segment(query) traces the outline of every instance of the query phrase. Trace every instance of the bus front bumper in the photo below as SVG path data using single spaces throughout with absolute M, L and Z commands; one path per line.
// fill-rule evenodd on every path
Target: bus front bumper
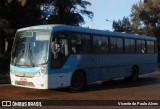
M 28 88 L 43 89 L 48 89 L 49 88 L 48 85 L 48 75 L 44 75 L 37 77 L 29 78 L 23 77 L 19 77 L 12 74 L 10 74 L 11 80 L 11 84 L 15 86 L 25 87 Z
M 71 78 L 72 74 L 71 76 L 71 73 L 67 73 L 53 74 L 47 74 L 36 77 L 29 78 L 23 77 L 19 77 L 14 75 L 10 73 L 11 80 L 11 84 L 15 86 L 25 87 L 29 88 L 40 89 L 50 89 L 61 88 L 70 86 Z

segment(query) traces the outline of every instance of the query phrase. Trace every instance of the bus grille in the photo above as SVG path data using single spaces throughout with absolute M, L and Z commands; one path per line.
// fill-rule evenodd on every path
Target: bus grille
M 31 82 L 20 81 L 16 81 L 15 84 L 18 85 L 29 87 L 35 87 L 33 83 Z
M 15 75 L 19 77 L 24 77 L 33 78 L 34 76 L 34 74 L 28 74 L 16 72 Z

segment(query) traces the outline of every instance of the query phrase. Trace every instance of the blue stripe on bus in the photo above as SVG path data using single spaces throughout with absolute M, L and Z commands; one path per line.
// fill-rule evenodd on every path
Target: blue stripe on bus
M 10 68 L 15 72 L 28 73 L 32 74 L 33 73 L 37 73 L 42 69 L 41 65 L 40 67 L 28 68 L 24 68 L 18 67 L 11 65 L 10 64 Z

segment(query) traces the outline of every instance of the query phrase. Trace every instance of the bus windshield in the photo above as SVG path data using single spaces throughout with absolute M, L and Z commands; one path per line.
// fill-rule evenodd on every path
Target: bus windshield
M 40 65 L 47 63 L 48 59 L 49 46 L 50 36 L 50 32 L 48 31 L 25 31 L 21 32 L 18 32 L 16 35 L 15 41 L 13 47 L 12 53 L 11 64 L 22 67 L 22 66 L 31 67 L 37 66 Z

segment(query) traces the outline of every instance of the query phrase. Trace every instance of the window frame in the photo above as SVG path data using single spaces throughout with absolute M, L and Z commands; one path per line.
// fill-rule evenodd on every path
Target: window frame
M 146 40 L 142 39 L 136 39 L 136 54 L 143 54 L 147 54 L 147 51 Z M 138 51 L 138 48 L 137 41 L 144 41 L 145 43 L 145 49 L 144 53 L 141 52 L 141 53 Z M 141 44 L 142 44 L 142 43 L 141 42 Z
M 137 48 L 136 50 L 137 47 L 136 46 L 136 39 L 132 38 L 124 38 L 124 53 L 127 54 L 136 54 L 137 52 L 136 53 Z M 126 40 L 125 42 L 126 39 L 133 40 L 134 40 L 135 46 L 134 44 L 135 49 L 134 47 L 134 52 L 132 53 L 127 52 L 126 49 Z
M 51 33 L 50 46 L 50 50 L 49 54 L 50 52 L 51 62 L 51 69 L 61 69 L 65 64 L 69 57 L 71 53 L 70 52 L 71 52 L 70 49 L 70 35 L 68 31 L 61 30 L 63 31 L 60 30 L 58 31 L 56 31 Z M 53 66 L 53 59 L 52 55 L 53 57 L 52 52 L 52 42 L 54 37 L 55 39 L 55 35 L 56 35 L 60 32 L 65 32 L 63 33 L 67 35 L 68 36 L 63 39 L 68 39 L 68 48 L 69 52 L 68 57 L 67 55 L 64 59 L 54 59 L 57 60 L 62 60 L 63 62 L 61 65 L 57 66 Z
M 147 52 L 146 50 L 147 54 L 155 54 L 156 52 L 156 41 L 152 40 L 146 40 L 146 44 Z M 154 42 L 154 47 L 153 45 L 154 49 L 154 52 L 153 53 L 149 53 L 148 51 L 148 47 L 147 43 L 148 41 L 153 42 Z
M 83 33 L 74 31 L 67 31 L 69 32 L 70 42 L 69 40 L 70 44 L 70 47 L 69 45 L 70 51 L 70 53 L 73 54 L 88 54 L 92 53 L 92 38 L 91 34 L 87 33 Z M 90 51 L 87 53 L 83 52 L 79 53 L 73 53 L 72 51 L 72 47 L 71 38 L 72 38 L 71 34 L 80 34 L 81 36 L 80 35 L 81 39 L 82 42 L 82 35 L 88 35 L 90 38 Z M 82 48 L 81 47 L 81 49 L 82 49 Z
M 101 35 L 93 34 L 92 37 L 92 47 L 93 49 L 93 45 L 94 41 L 93 42 L 95 36 L 96 37 L 100 37 L 101 42 L 102 40 L 102 38 L 107 38 L 107 42 L 108 42 L 107 46 L 108 50 L 107 52 L 103 52 L 101 51 L 97 52 L 93 51 L 93 50 L 92 48 L 92 53 L 95 54 L 108 54 L 110 50 L 109 47 L 109 37 L 105 35 Z M 102 45 L 101 44 L 101 46 L 102 46 Z
M 149 54 L 151 53 L 147 53 L 147 41 L 153 41 L 154 43 L 154 53 L 151 54 L 155 54 L 156 52 L 156 41 L 154 40 L 148 40 L 139 38 L 127 37 L 112 35 L 102 34 L 91 33 L 83 32 L 68 30 L 59 30 L 55 32 L 57 32 L 64 31 L 62 32 L 66 32 L 70 35 L 68 36 L 70 40 L 69 41 L 69 55 L 72 54 Z M 82 35 L 88 35 L 90 38 L 90 46 L 91 44 L 90 49 L 90 50 L 88 53 L 84 52 L 86 53 L 82 52 L 84 53 L 80 52 L 82 53 L 73 53 L 72 50 L 71 36 L 72 38 L 71 34 L 81 34 L 81 38 L 82 40 Z M 93 51 L 93 39 L 95 36 L 106 37 L 108 38 L 108 52 L 102 53 L 104 52 L 97 52 L 97 53 Z M 122 53 L 118 52 L 115 53 L 111 52 L 111 42 L 110 38 L 120 38 L 122 39 L 123 51 Z M 126 52 L 125 39 L 133 39 L 135 43 L 135 49 L 134 53 L 128 53 Z M 137 41 L 140 40 L 145 41 L 145 53 L 138 53 L 137 50 Z
M 109 39 L 109 53 L 112 54 L 125 54 L 124 49 L 124 38 L 122 37 L 110 36 Z M 116 53 L 112 52 L 111 51 L 111 38 L 115 38 L 122 39 L 122 52 L 114 52 Z M 117 43 L 117 40 L 116 41 Z

